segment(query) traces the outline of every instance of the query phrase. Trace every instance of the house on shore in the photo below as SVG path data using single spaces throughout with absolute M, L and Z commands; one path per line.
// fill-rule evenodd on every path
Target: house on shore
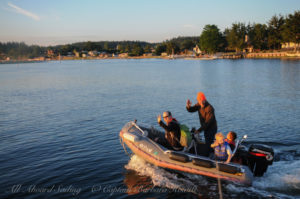
M 75 57 L 80 57 L 80 52 L 74 51 Z
M 246 44 L 246 46 L 243 50 L 244 53 L 252 53 L 254 50 L 254 46 L 252 45 L 251 44 L 250 40 L 248 35 L 245 35 L 245 40 L 244 40 Z
M 144 53 L 143 56 L 146 57 L 150 57 L 154 55 L 151 53 Z
M 198 45 L 197 45 L 193 48 L 193 52 L 195 52 L 197 54 L 201 54 L 202 52 Z
M 55 55 L 55 54 L 53 50 L 52 49 L 48 49 L 47 52 L 47 57 L 51 58 L 56 56 Z
M 254 52 L 254 48 L 253 45 L 247 45 L 243 50 L 244 53 L 250 53 Z
M 191 50 L 185 49 L 184 51 L 180 53 L 180 55 L 187 56 L 195 56 L 195 52 Z
M 288 42 L 283 43 L 281 44 L 281 48 L 286 50 L 291 49 L 289 50 L 295 49 L 299 49 L 300 47 L 300 43 Z
M 127 58 L 128 57 L 128 53 L 121 53 L 117 56 L 120 58 Z
M 99 52 L 97 51 L 89 51 L 88 54 L 89 56 L 94 57 L 98 56 L 99 54 Z

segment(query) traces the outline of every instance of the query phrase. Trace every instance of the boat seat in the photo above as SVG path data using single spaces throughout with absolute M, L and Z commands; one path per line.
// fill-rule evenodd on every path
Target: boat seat
M 179 153 L 172 151 L 171 150 L 168 154 L 169 158 L 173 160 L 180 161 L 178 162 L 183 162 L 185 163 L 189 161 L 189 156 L 184 154 Z
M 224 172 L 233 174 L 240 173 L 241 171 L 239 167 L 228 164 L 220 163 L 218 163 L 219 170 Z
M 199 166 L 207 168 L 212 168 L 214 167 L 214 163 L 210 160 L 203 159 L 197 158 L 193 158 L 192 160 L 193 164 Z

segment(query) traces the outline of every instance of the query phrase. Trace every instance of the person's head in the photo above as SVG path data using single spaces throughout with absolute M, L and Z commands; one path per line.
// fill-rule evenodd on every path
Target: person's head
M 230 131 L 227 135 L 227 139 L 230 141 L 235 141 L 235 140 L 237 136 L 237 135 L 234 131 Z
M 217 143 L 219 144 L 223 144 L 224 142 L 224 135 L 220 132 L 218 133 L 216 133 L 215 138 Z
M 203 92 L 198 92 L 197 96 L 197 100 L 200 106 L 203 107 L 204 107 L 204 106 L 206 102 L 206 98 Z
M 172 115 L 170 111 L 167 111 L 163 112 L 163 118 L 166 123 L 169 123 L 172 119 Z

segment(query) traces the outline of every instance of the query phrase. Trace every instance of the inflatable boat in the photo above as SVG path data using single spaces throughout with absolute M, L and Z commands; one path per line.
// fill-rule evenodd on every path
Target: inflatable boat
M 162 136 L 164 134 L 150 126 L 144 125 L 137 125 L 136 121 L 132 121 L 125 124 L 125 125 L 120 132 L 120 139 L 125 151 L 126 149 L 124 143 L 130 148 L 132 152 L 150 163 L 163 168 L 205 176 L 213 178 L 217 178 L 250 186 L 252 183 L 254 174 L 258 176 L 262 174 L 266 171 L 268 165 L 272 164 L 274 154 L 273 150 L 265 146 L 256 145 L 250 147 L 249 151 L 246 151 L 242 148 L 239 152 L 239 156 L 243 156 L 241 162 L 246 162 L 246 165 L 235 163 L 226 164 L 198 154 L 196 149 L 196 154 L 189 153 L 190 149 L 194 146 L 202 144 L 196 141 L 193 135 L 193 140 L 190 147 L 186 147 L 181 151 L 174 151 L 168 149 L 154 141 L 156 137 Z M 238 143 L 235 150 L 239 148 Z

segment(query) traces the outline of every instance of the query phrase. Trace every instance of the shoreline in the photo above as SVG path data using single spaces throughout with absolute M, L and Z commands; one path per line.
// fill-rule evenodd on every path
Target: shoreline
M 84 58 L 72 57 L 62 57 L 61 59 L 55 58 L 34 59 L 16 60 L 0 60 L 0 64 L 7 64 L 28 63 L 34 63 L 50 61 L 55 61 L 76 60 L 103 60 L 122 59 L 126 60 L 133 59 L 161 59 L 172 60 L 176 59 L 191 60 L 205 60 L 226 59 L 274 59 L 295 60 L 300 60 L 300 53 L 296 53 L 294 57 L 293 54 L 281 53 L 250 53 L 245 55 L 239 54 L 240 55 L 234 54 L 225 54 L 221 56 L 217 57 L 216 56 L 204 57 L 200 57 L 178 56 L 173 57 L 167 56 L 146 56 L 124 57 L 107 57 L 103 58 L 99 57 L 88 57 Z

